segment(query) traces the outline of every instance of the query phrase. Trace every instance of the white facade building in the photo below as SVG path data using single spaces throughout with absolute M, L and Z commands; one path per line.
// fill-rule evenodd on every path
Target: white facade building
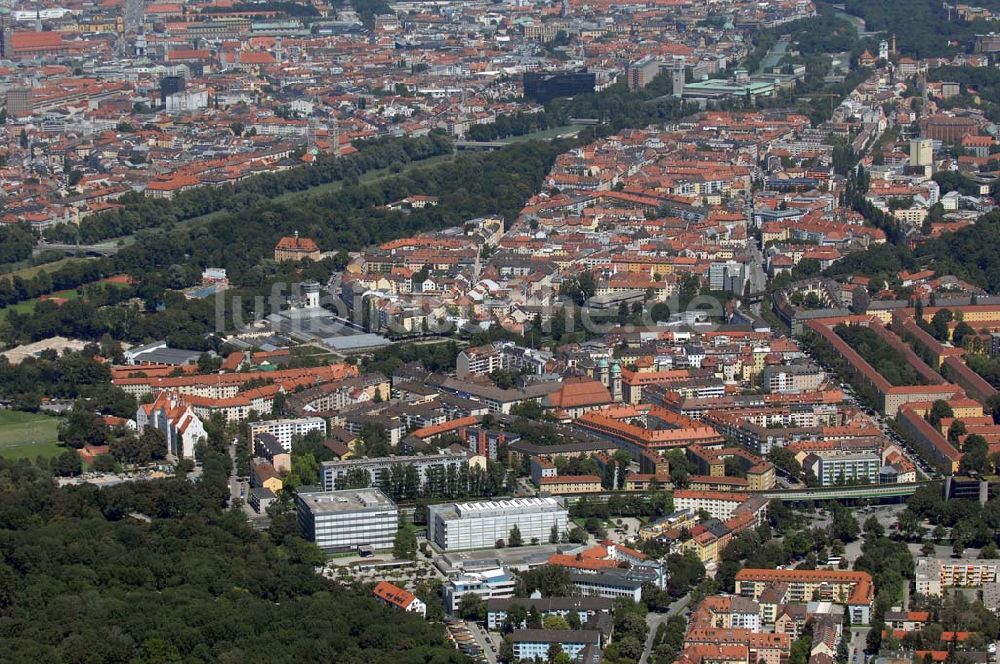
M 168 95 L 165 99 L 165 109 L 167 113 L 178 113 L 206 108 L 208 107 L 209 97 L 207 90 L 185 90 Z
M 916 592 L 925 595 L 941 596 L 945 589 L 951 587 L 973 588 L 997 582 L 1000 568 L 1000 560 L 959 559 L 937 558 L 918 558 L 916 564 L 916 574 L 915 578 Z
M 443 585 L 442 592 L 445 610 L 450 613 L 457 611 L 462 596 L 468 594 L 475 594 L 484 600 L 497 599 L 506 599 L 514 596 L 516 579 L 509 571 L 502 567 L 492 569 L 463 573 L 451 578 Z
M 374 488 L 363 489 L 325 492 L 299 493 L 296 498 L 297 515 L 305 537 L 324 549 L 347 550 L 367 546 L 377 549 L 390 549 L 393 545 L 398 528 L 398 508 L 381 490 Z
M 576 661 L 580 659 L 584 650 L 588 647 L 600 649 L 601 633 L 595 630 L 532 630 L 515 630 L 513 634 L 513 654 L 516 661 L 530 660 L 539 661 L 548 661 L 549 651 L 552 644 L 559 644 L 561 651 L 567 655 L 571 660 Z
M 512 529 L 517 526 L 523 542 L 528 543 L 533 539 L 548 543 L 553 526 L 562 535 L 567 529 L 568 513 L 562 503 L 551 497 L 433 505 L 428 507 L 428 540 L 443 550 L 493 548 L 499 540 L 507 542 Z
M 703 510 L 715 518 L 723 521 L 731 517 L 742 503 L 746 501 L 748 496 L 739 493 L 708 491 L 683 490 L 675 492 L 674 504 L 675 510 L 690 510 L 696 513 Z
M 833 486 L 839 483 L 855 484 L 862 480 L 872 484 L 878 484 L 881 463 L 880 456 L 874 453 L 858 453 L 854 454 L 826 455 L 809 455 L 803 462 L 803 468 L 810 468 L 823 486 Z
M 136 430 L 141 433 L 148 425 L 157 429 L 164 434 L 167 450 L 167 457 L 173 460 L 194 458 L 196 444 L 207 436 L 202 422 L 191 405 L 179 395 L 173 392 L 161 391 L 152 403 L 140 405 L 136 414 Z
M 382 486 L 388 481 L 390 472 L 394 466 L 412 467 L 416 470 L 419 481 L 419 488 L 424 491 L 429 487 L 440 487 L 446 480 L 449 467 L 457 475 L 468 468 L 468 456 L 464 453 L 456 454 L 446 451 L 440 454 L 362 458 L 321 462 L 320 481 L 325 491 L 331 491 L 338 488 L 352 471 L 363 470 L 368 474 L 371 486 Z
M 280 443 L 284 450 L 290 452 L 293 438 L 304 436 L 310 432 L 316 430 L 321 431 L 324 437 L 327 431 L 326 419 L 319 417 L 306 417 L 253 422 L 248 425 L 251 438 L 262 432 L 271 434 Z

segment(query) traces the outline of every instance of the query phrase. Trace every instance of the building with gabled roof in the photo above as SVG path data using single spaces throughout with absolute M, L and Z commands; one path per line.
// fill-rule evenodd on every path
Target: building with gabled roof
M 559 389 L 545 396 L 542 400 L 542 407 L 553 410 L 557 418 L 563 420 L 576 419 L 588 411 L 612 405 L 613 401 L 611 393 L 602 382 L 588 378 L 580 377 L 564 379 Z
M 305 259 L 316 261 L 320 260 L 320 251 L 318 246 L 315 241 L 309 238 L 299 237 L 297 232 L 292 236 L 285 236 L 280 239 L 275 246 L 274 251 L 274 260 L 279 262 L 284 261 L 299 261 Z
M 412 593 L 389 582 L 383 580 L 376 584 L 372 591 L 375 598 L 385 604 L 406 612 L 418 613 L 422 617 L 426 617 L 426 604 Z
M 739 571 L 735 578 L 735 593 L 756 600 L 769 587 L 778 583 L 785 583 L 788 587 L 788 600 L 802 602 L 810 601 L 815 597 L 822 601 L 830 601 L 845 605 L 849 610 L 852 624 L 869 624 L 874 600 L 874 587 L 871 575 L 864 571 L 819 570 L 778 570 L 745 568 Z
M 152 403 L 140 405 L 136 415 L 137 428 L 140 433 L 147 427 L 151 426 L 161 431 L 166 439 L 167 457 L 174 460 L 194 458 L 195 445 L 206 436 L 203 424 L 191 404 L 175 392 L 160 391 Z

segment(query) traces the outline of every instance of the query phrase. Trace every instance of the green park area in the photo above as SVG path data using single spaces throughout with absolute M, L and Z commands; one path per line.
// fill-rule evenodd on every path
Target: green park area
M 65 301 L 78 299 L 84 296 L 86 287 L 102 283 L 106 283 L 116 288 L 126 287 L 122 284 L 114 281 L 103 281 L 85 285 L 81 287 L 56 291 L 34 299 L 28 300 L 9 306 L 0 308 L 0 316 L 12 311 L 20 313 L 30 313 L 34 311 L 38 303 L 47 300 Z
M 59 418 L 38 414 L 6 410 L 0 410 L 0 456 L 8 458 L 19 458 L 54 457 L 66 450 L 58 443 L 57 436 Z

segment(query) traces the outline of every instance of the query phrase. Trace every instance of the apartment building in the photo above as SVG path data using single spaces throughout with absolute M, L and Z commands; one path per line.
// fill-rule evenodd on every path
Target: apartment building
M 898 410 L 897 423 L 910 441 L 921 454 L 926 459 L 942 472 L 946 474 L 951 474 L 958 471 L 962 455 L 938 430 L 927 421 L 917 408 L 909 404 L 905 404 Z
M 574 422 L 573 426 L 586 432 L 611 441 L 628 452 L 636 459 L 644 452 L 655 452 L 694 444 L 715 445 L 723 444 L 725 440 L 713 427 L 658 406 L 641 404 L 639 405 L 613 406 L 588 412 Z M 642 422 L 645 426 L 637 426 L 636 421 Z
M 856 484 L 860 482 L 875 484 L 879 483 L 879 473 L 881 465 L 880 455 L 875 453 L 856 453 L 854 454 L 843 454 L 823 455 L 811 454 L 807 455 L 802 464 L 803 469 L 811 470 L 823 486 L 832 486 L 838 484 Z
M 719 476 L 691 475 L 688 479 L 688 486 L 690 490 L 701 491 L 736 492 L 749 490 L 749 483 L 747 479 L 733 476 Z
M 185 397 L 191 404 L 198 415 L 205 419 L 209 419 L 218 414 L 226 423 L 235 423 L 242 422 L 254 415 L 264 412 L 269 412 L 273 410 L 274 399 L 283 388 L 278 385 L 265 385 L 260 387 L 246 390 L 231 397 L 224 397 L 218 398 L 201 396 L 192 394 Z
M 758 633 L 761 629 L 760 611 L 757 602 L 741 596 L 726 596 L 717 595 L 706 597 L 697 608 L 691 622 L 704 623 L 714 628 L 731 629 L 746 629 Z
M 884 328 L 876 318 L 869 316 L 841 316 L 833 318 L 829 317 L 808 320 L 803 327 L 818 336 L 849 365 L 848 371 L 853 380 L 874 391 L 878 396 L 882 413 L 890 417 L 896 417 L 898 411 L 906 404 L 916 402 L 932 402 L 939 399 L 948 400 L 956 396 L 961 390 L 958 386 L 948 383 L 909 349 L 902 340 Z M 888 343 L 901 351 L 908 361 L 930 384 L 895 386 L 891 384 L 835 333 L 832 327 L 841 323 L 867 326 Z
M 602 484 L 601 477 L 594 475 L 574 475 L 570 476 L 564 476 L 542 477 L 539 486 L 541 492 L 554 495 L 571 494 L 598 493 L 604 490 Z
M 170 390 L 185 395 L 191 395 L 214 399 L 225 399 L 234 397 L 243 391 L 248 391 L 248 384 L 266 383 L 265 387 L 280 386 L 288 390 L 305 385 L 311 385 L 340 380 L 358 375 L 357 367 L 345 364 L 332 364 L 323 366 L 295 369 L 280 369 L 272 371 L 254 371 L 205 375 L 195 374 L 176 376 L 138 376 L 129 372 L 113 370 L 112 384 L 137 398 L 159 390 Z
M 651 55 L 629 64 L 627 68 L 627 81 L 629 90 L 637 90 L 643 88 L 647 85 L 659 74 L 661 65 L 661 59 Z
M 322 384 L 288 395 L 287 406 L 291 412 L 304 417 L 336 411 L 360 402 L 377 400 L 388 401 L 391 395 L 390 382 L 383 374 L 375 373 L 349 377 L 340 381 Z
M 551 460 L 545 457 L 532 456 L 530 460 L 530 475 L 534 483 L 539 486 L 544 479 L 555 478 L 558 474 L 556 467 Z
M 823 383 L 826 378 L 825 372 L 817 366 L 810 364 L 793 364 L 781 366 L 769 366 L 764 369 L 764 385 L 769 393 L 797 393 L 817 390 Z
M 275 437 L 267 433 L 261 433 L 253 437 L 253 449 L 256 456 L 267 461 L 279 472 L 287 472 L 291 470 L 291 456 L 289 451 L 285 450 Z
M 485 375 L 504 368 L 504 360 L 503 355 L 499 347 L 495 345 L 488 345 L 465 349 L 459 353 L 456 359 L 456 375 L 462 379 L 475 375 Z
M 461 380 L 471 376 L 484 375 L 500 370 L 517 370 L 532 374 L 540 374 L 544 372 L 546 365 L 552 358 L 552 353 L 518 346 L 509 341 L 469 348 L 460 352 L 456 358 L 456 374 Z
M 736 574 L 735 594 L 758 601 L 762 594 L 776 584 L 787 584 L 785 600 L 790 602 L 829 601 L 847 606 L 853 624 L 870 624 L 874 594 L 874 588 L 871 576 L 867 572 L 830 570 L 774 570 L 745 568 Z
M 470 453 L 486 457 L 491 460 L 497 460 L 502 445 L 514 443 L 520 440 L 520 436 L 513 433 L 488 429 L 478 426 L 470 426 L 459 429 L 458 433 L 469 446 Z
M 696 444 L 689 446 L 686 450 L 686 455 L 695 465 L 699 473 L 720 478 L 726 476 L 726 463 L 731 460 L 736 462 L 745 473 L 747 482 L 747 488 L 752 491 L 763 491 L 773 488 L 775 484 L 775 469 L 772 463 L 740 447 L 708 448 Z
M 294 438 L 304 436 L 312 431 L 319 431 L 325 436 L 327 429 L 326 420 L 320 417 L 305 417 L 301 418 L 294 418 L 260 421 L 249 423 L 249 433 L 253 439 L 260 433 L 266 433 L 272 435 L 286 451 L 291 451 L 292 442 Z
M 674 506 L 676 510 L 681 511 L 689 510 L 696 514 L 701 511 L 705 511 L 713 518 L 725 521 L 734 515 L 739 507 L 749 500 L 747 493 L 732 492 L 685 490 L 676 490 L 674 494 Z M 764 514 L 758 518 L 766 518 L 766 506 L 758 511 Z
M 368 547 L 378 550 L 392 548 L 398 528 L 398 508 L 381 490 L 374 488 L 364 489 L 340 491 L 304 492 L 296 496 L 297 515 L 305 537 L 323 549 L 344 551 L 361 547 Z
M 432 505 L 428 507 L 428 530 L 427 539 L 443 550 L 493 548 L 498 541 L 507 542 L 512 530 L 516 525 L 524 542 L 536 539 L 540 542 L 548 542 L 554 527 L 560 536 L 567 531 L 568 512 L 560 501 L 550 497 Z
M 712 628 L 693 623 L 685 636 L 685 648 L 679 661 L 686 664 L 692 662 L 711 662 L 720 664 L 724 663 L 741 662 L 745 664 L 780 664 L 788 659 L 791 647 L 791 638 L 786 634 L 777 634 L 738 628 Z
M 928 558 L 917 558 L 916 569 L 916 592 L 925 595 L 941 596 L 945 589 L 951 587 L 972 588 L 994 583 L 998 581 L 997 574 L 1000 567 L 1000 560 Z
M 550 616 L 559 616 L 564 618 L 571 614 L 575 613 L 583 625 L 598 614 L 612 615 L 613 607 L 613 600 L 599 597 L 541 597 L 539 598 L 529 598 L 491 599 L 487 601 L 487 626 L 491 631 L 500 629 L 507 618 L 508 612 L 512 606 L 517 605 L 529 610 L 534 609 L 543 618 Z M 526 625 L 523 621 L 521 625 L 515 625 L 515 628 L 525 628 Z
M 572 661 L 578 661 L 583 657 L 582 653 L 588 648 L 599 649 L 601 644 L 601 632 L 596 630 L 560 630 L 527 629 L 514 631 L 512 636 L 513 642 L 513 654 L 516 661 L 528 660 L 533 661 L 537 660 L 548 661 L 549 651 L 553 644 L 559 645 L 561 652 L 565 653 Z
M 322 462 L 320 469 L 320 483 L 325 491 L 332 491 L 342 488 L 346 479 L 359 471 L 367 472 L 370 486 L 383 486 L 388 480 L 393 467 L 413 467 L 417 474 L 421 491 L 440 487 L 445 481 L 448 473 L 458 474 L 468 470 L 468 457 L 463 453 L 454 453 L 446 451 L 439 454 L 361 458 Z

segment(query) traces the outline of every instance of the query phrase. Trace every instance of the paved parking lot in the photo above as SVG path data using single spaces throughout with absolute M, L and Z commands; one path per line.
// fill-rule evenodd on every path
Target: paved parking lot
M 476 661 L 491 664 L 497 664 L 496 645 L 492 642 L 483 627 L 473 622 L 460 620 L 452 620 L 447 623 L 448 636 L 459 650 Z

